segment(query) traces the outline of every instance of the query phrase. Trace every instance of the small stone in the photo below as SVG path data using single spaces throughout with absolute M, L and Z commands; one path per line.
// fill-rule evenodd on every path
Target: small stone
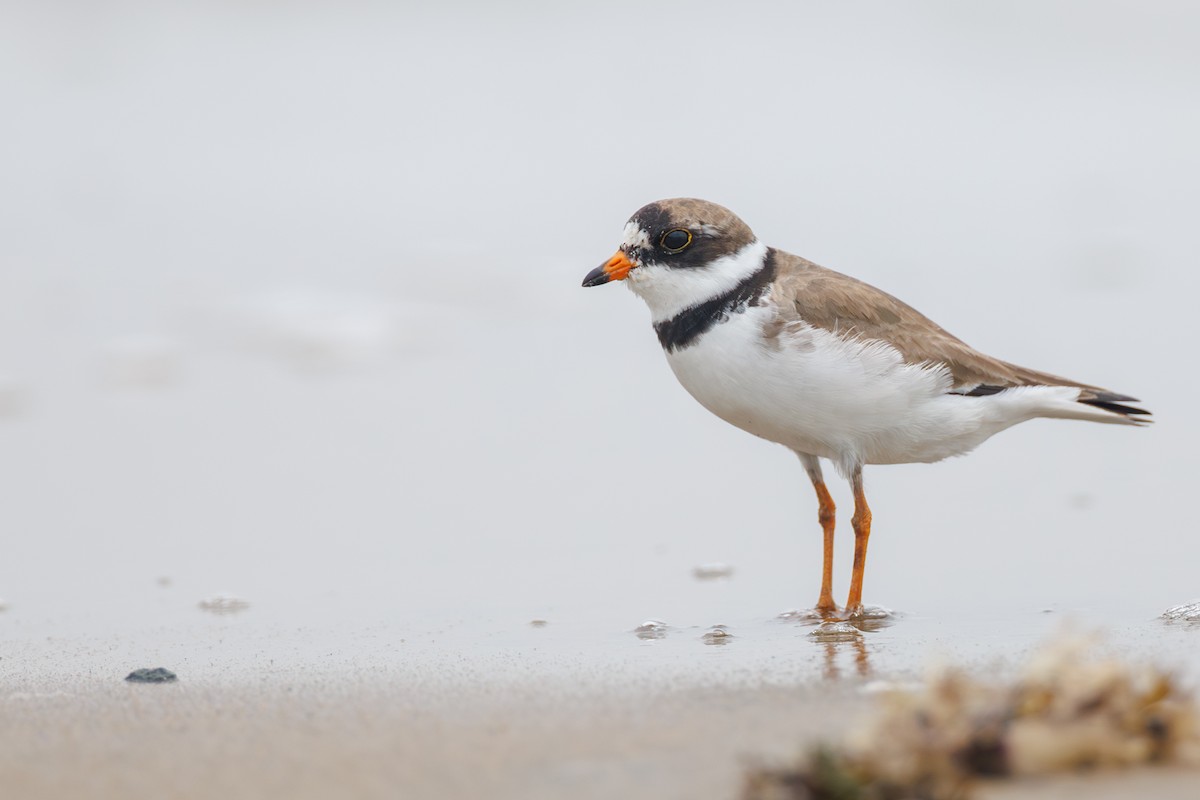
M 173 682 L 177 680 L 176 674 L 162 667 L 156 668 L 146 668 L 136 669 L 124 679 L 129 682 L 144 683 L 158 683 Z

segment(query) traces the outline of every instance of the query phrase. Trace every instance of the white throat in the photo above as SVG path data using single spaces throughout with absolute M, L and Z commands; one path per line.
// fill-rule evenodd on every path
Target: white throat
M 655 323 L 673 318 L 680 312 L 728 292 L 762 268 L 768 247 L 756 239 L 731 255 L 724 256 L 702 267 L 674 268 L 657 263 L 643 263 L 631 271 L 625 281 L 631 290 L 646 302 Z

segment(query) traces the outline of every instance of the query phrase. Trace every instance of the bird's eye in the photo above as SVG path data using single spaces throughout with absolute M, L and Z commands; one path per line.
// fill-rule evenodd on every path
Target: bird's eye
M 673 252 L 678 252 L 689 246 L 692 240 L 692 235 L 689 231 L 682 229 L 674 229 L 665 233 L 662 237 L 660 241 L 661 246 L 668 251 Z

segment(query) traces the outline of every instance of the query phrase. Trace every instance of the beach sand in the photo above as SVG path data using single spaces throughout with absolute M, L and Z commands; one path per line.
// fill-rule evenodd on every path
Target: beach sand
M 498 800 L 550 798 L 736 798 L 747 765 L 788 762 L 805 742 L 842 733 L 869 703 L 856 692 L 819 686 L 691 689 L 643 692 L 633 688 L 596 694 L 583 688 L 573 696 L 529 686 L 501 691 L 424 692 L 416 685 L 369 684 L 350 678 L 315 685 L 224 687 L 187 685 L 136 686 L 80 680 L 50 694 L 11 694 L 1 700 L 6 725 L 0 733 L 0 782 L 6 798 L 109 798 L 166 797 L 193 800 L 216 798 L 494 798 Z M 1159 769 L 980 785 L 980 800 L 1156 797 L 1165 800 L 1195 798 L 1200 772 Z

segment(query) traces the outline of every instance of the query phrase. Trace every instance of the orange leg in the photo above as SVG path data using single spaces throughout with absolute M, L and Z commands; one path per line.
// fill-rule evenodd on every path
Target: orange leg
M 818 518 L 823 530 L 823 560 L 822 581 L 817 610 L 822 611 L 834 611 L 837 607 L 832 594 L 833 555 L 836 507 L 823 481 L 814 484 L 819 502 Z
M 825 484 L 818 459 L 802 454 L 801 459 L 812 482 L 819 502 L 818 516 L 823 532 L 823 563 L 821 588 L 816 610 L 822 612 L 830 612 L 838 610 L 832 594 L 833 556 L 836 506 Z
M 852 578 L 846 609 L 847 616 L 854 616 L 862 614 L 862 587 L 868 542 L 870 535 L 872 515 L 867 503 L 863 486 L 862 469 L 859 467 L 854 470 L 851 480 L 855 503 L 855 511 L 851 521 L 855 536 L 855 545 Z

